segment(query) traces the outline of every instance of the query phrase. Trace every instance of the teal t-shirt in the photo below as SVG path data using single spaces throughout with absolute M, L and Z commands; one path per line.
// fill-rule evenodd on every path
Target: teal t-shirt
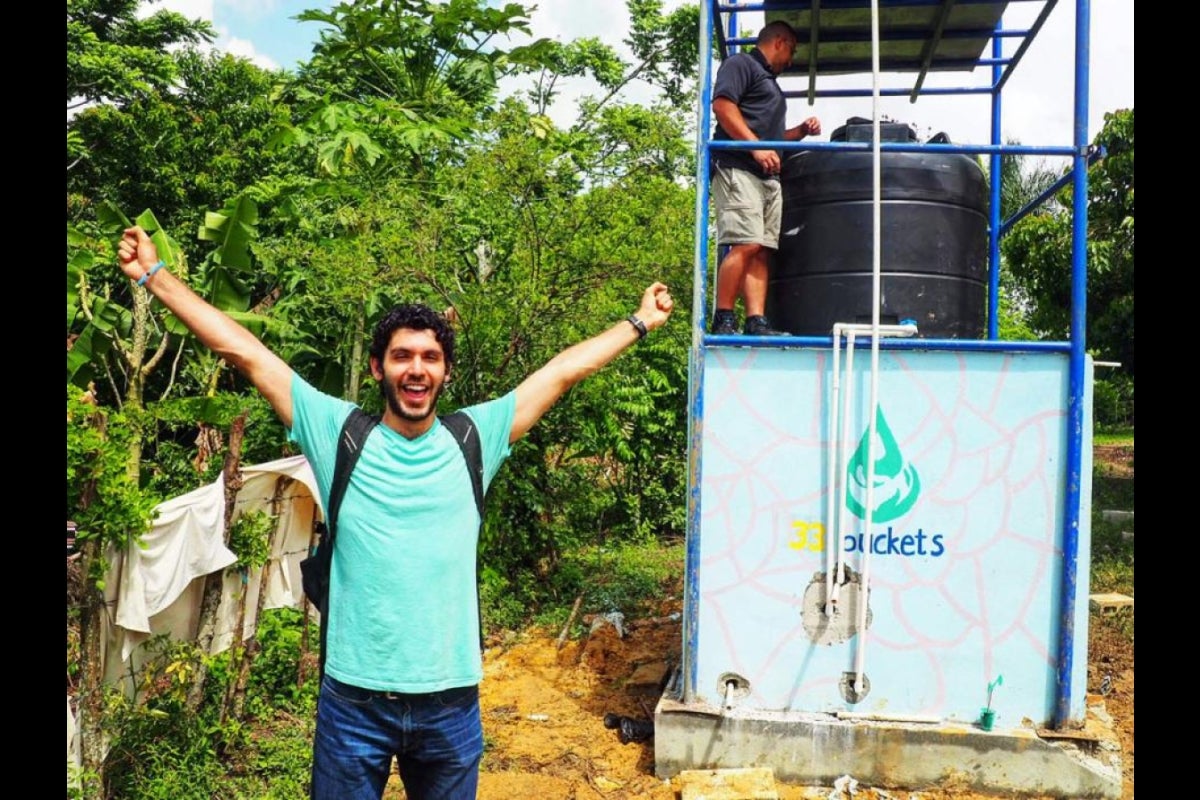
M 439 419 L 428 432 L 411 441 L 381 423 L 370 434 L 352 474 L 340 509 L 332 569 L 325 671 L 339 681 L 366 689 L 410 693 L 424 693 L 477 684 L 482 677 L 477 600 L 476 555 L 480 522 L 468 470 L 459 445 Z M 293 424 L 288 437 L 299 445 L 312 466 L 325 506 L 328 501 L 340 429 L 354 404 L 319 392 L 295 373 L 292 379 Z M 515 391 L 502 397 L 466 409 L 481 435 L 485 490 L 510 452 L 508 440 L 515 412 Z

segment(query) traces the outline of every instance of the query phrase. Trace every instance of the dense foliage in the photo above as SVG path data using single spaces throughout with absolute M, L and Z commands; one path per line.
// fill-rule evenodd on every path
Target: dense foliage
M 1087 348 L 1098 360 L 1120 363 L 1119 369 L 1109 371 L 1097 370 L 1095 409 L 1098 424 L 1109 427 L 1133 426 L 1134 336 L 1134 109 L 1109 112 L 1095 143 L 1107 152 L 1088 170 L 1088 197 L 1086 335 Z M 1025 301 L 1028 323 L 1036 333 L 1049 339 L 1070 339 L 1073 188 L 1069 183 L 1055 196 L 1055 202 L 1019 221 L 1001 244 L 1006 266 Z
M 148 528 L 152 505 L 217 479 L 236 420 L 246 420 L 239 459 L 255 463 L 291 454 L 283 428 L 244 378 L 205 349 L 143 289 L 130 284 L 115 267 L 115 246 L 123 229 L 136 222 L 150 232 L 169 268 L 209 301 L 245 324 L 313 384 L 377 411 L 381 397 L 366 371 L 366 345 L 374 320 L 396 302 L 416 300 L 457 312 L 460 360 L 444 401 L 455 408 L 507 392 L 560 349 L 624 319 L 653 280 L 675 288 L 678 319 L 687 320 L 693 206 L 688 70 L 668 69 L 688 53 L 687 12 L 662 15 L 659 2 L 631 2 L 640 64 L 625 64 L 607 44 L 543 42 L 503 50 L 497 37 L 528 28 L 528 8 L 469 0 L 442 2 L 350 2 L 301 17 L 325 26 L 312 58 L 295 72 L 268 73 L 242 59 L 188 49 L 212 34 L 208 27 L 164 12 L 138 21 L 133 2 L 68 3 L 68 102 L 80 105 L 68 121 L 68 510 L 89 550 L 89 597 L 96 598 L 107 545 L 126 546 Z M 492 627 L 519 625 L 579 587 L 568 580 L 543 581 L 578 548 L 616 548 L 680 537 L 684 530 L 687 326 L 672 324 L 569 393 L 518 446 L 491 491 L 482 539 L 484 619 Z M 306 780 L 304 730 L 286 753 L 267 753 L 240 726 L 288 708 L 304 719 L 315 685 L 296 680 L 314 646 L 302 646 L 299 619 L 267 614 L 239 713 L 229 715 L 242 649 L 210 658 L 163 641 L 132 700 L 100 687 L 95 659 L 78 668 L 86 734 L 94 743 L 101 724 L 112 746 L 106 757 L 92 752 L 80 791 L 115 796 L 296 796 Z M 579 124 L 561 131 L 543 114 L 555 91 L 584 74 L 600 79 L 606 96 L 585 100 Z M 263 560 L 268 520 L 248 518 L 232 523 L 231 545 L 249 569 Z M 619 90 L 638 77 L 659 84 L 676 103 L 645 107 L 621 103 Z M 501 98 L 499 79 L 523 73 L 544 89 Z M 95 602 L 83 610 L 84 626 L 98 631 Z M 617 588 L 596 603 L 638 594 Z M 198 707 L 191 696 L 192 684 L 204 686 Z M 247 783 L 230 787 L 230 766 Z
M 124 102 L 143 93 L 169 87 L 176 73 L 177 62 L 169 50 L 172 45 L 191 44 L 211 40 L 213 32 L 210 24 L 196 20 L 189 20 L 175 12 L 160 10 L 140 18 L 136 12 L 141 4 L 138 0 L 67 0 L 66 98 L 69 109 L 88 102 Z

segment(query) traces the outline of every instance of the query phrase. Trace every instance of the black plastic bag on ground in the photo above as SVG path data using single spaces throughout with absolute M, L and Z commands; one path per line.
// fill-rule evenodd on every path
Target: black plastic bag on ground
M 618 739 L 623 744 L 646 741 L 654 737 L 654 725 L 652 721 L 634 719 L 626 716 L 609 713 L 604 716 L 604 724 L 607 729 L 618 729 Z

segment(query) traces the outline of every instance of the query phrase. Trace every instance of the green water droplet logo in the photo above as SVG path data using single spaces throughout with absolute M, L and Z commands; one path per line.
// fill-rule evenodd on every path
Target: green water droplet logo
M 915 467 L 907 462 L 879 406 L 876 416 L 875 466 L 872 522 L 884 523 L 892 521 L 907 513 L 915 503 L 920 493 L 920 479 Z M 846 504 L 848 509 L 862 520 L 867 517 L 865 504 L 867 484 L 869 437 L 869 429 L 864 434 L 847 468 Z

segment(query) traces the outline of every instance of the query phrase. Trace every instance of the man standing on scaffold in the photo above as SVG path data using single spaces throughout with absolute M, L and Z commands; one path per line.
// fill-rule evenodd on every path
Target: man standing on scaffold
M 788 333 L 773 329 L 765 313 L 770 253 L 778 248 L 782 213 L 781 157 L 777 149 L 739 150 L 713 149 L 711 188 L 716 211 L 718 244 L 729 248 L 718 269 L 715 312 L 710 333 L 727 335 L 736 333 L 735 302 L 742 297 L 746 317 L 743 334 L 754 336 L 776 336 Z M 812 116 L 796 126 L 786 129 L 786 100 L 775 78 L 792 61 L 798 40 L 793 28 L 782 20 L 768 23 L 759 33 L 754 51 L 732 55 L 721 64 L 714 83 L 712 108 L 717 122 L 713 140 L 796 141 L 821 132 L 820 120 Z

